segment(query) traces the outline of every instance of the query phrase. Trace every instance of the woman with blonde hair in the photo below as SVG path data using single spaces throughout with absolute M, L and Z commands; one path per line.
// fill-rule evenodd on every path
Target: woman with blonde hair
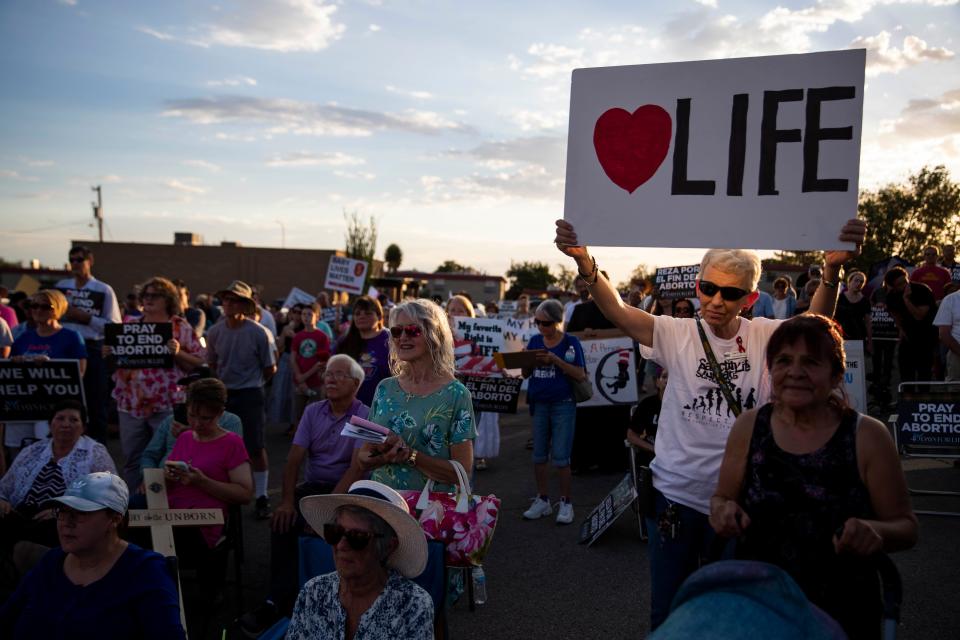
M 176 382 L 204 361 L 205 351 L 192 327 L 181 315 L 181 295 L 176 286 L 168 278 L 154 277 L 142 284 L 140 298 L 143 308 L 143 316 L 128 319 L 132 323 L 172 323 L 172 337 L 165 346 L 173 356 L 174 366 L 170 368 L 118 368 L 113 375 L 115 386 L 112 394 L 117 403 L 120 441 L 124 459 L 124 465 L 121 475 L 129 487 L 137 487 L 140 483 L 140 459 L 154 432 L 166 418 L 172 415 L 175 404 L 183 402 L 183 391 Z M 112 358 L 112 348 L 103 346 L 104 359 Z
M 393 433 L 384 444 L 365 444 L 355 451 L 350 468 L 334 491 L 341 492 L 369 472 L 372 479 L 395 489 L 421 489 L 429 479 L 450 484 L 457 482 L 456 472 L 448 460 L 455 459 L 470 473 L 473 460 L 473 442 L 476 437 L 475 421 L 470 393 L 454 376 L 453 338 L 443 310 L 430 300 L 418 299 L 401 303 L 392 309 L 390 315 L 390 365 L 394 376 L 381 381 L 375 393 L 369 419 L 390 429 Z
M 67 299 L 59 290 L 47 289 L 36 292 L 25 306 L 30 314 L 33 326 L 19 335 L 12 345 L 10 355 L 11 359 L 17 361 L 43 361 L 55 359 L 78 360 L 81 378 L 86 370 L 87 352 L 84 340 L 78 332 L 61 325 L 60 320 L 68 309 Z M 49 432 L 48 422 L 44 421 L 7 422 L 3 428 L 4 446 L 14 449 L 19 449 L 24 439 L 44 438 Z

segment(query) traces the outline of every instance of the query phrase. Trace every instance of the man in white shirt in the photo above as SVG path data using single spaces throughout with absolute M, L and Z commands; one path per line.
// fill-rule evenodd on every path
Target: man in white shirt
M 947 348 L 945 364 L 946 364 L 945 381 L 960 381 L 960 290 L 946 295 L 941 302 L 933 323 L 938 329 L 940 342 Z
M 102 357 L 102 351 L 105 325 L 109 323 L 120 323 L 122 319 L 116 296 L 111 286 L 94 278 L 91 271 L 94 261 L 93 253 L 88 247 L 77 245 L 71 248 L 68 256 L 73 277 L 59 281 L 54 287 L 66 296 L 69 306 L 61 321 L 63 326 L 77 331 L 85 341 L 87 353 L 87 364 L 84 376 L 84 387 L 89 420 L 87 434 L 100 442 L 106 442 L 107 373 Z
M 590 300 L 590 291 L 588 286 L 579 278 L 575 278 L 574 284 L 578 297 L 571 300 L 564 305 L 564 326 L 567 326 L 572 318 L 575 307 Z

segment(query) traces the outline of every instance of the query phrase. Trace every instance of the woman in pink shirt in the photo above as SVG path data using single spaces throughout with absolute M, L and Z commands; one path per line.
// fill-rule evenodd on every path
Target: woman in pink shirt
M 206 378 L 190 384 L 187 391 L 187 407 L 190 429 L 180 434 L 165 464 L 169 507 L 176 509 L 222 508 L 225 512 L 229 505 L 241 505 L 249 503 L 253 496 L 253 479 L 248 455 L 241 437 L 220 427 L 218 422 L 226 406 L 227 389 L 218 379 Z M 225 577 L 227 555 L 215 552 L 222 539 L 223 525 L 203 527 L 178 527 L 174 533 L 178 557 L 196 565 L 204 592 L 212 595 L 218 593 Z

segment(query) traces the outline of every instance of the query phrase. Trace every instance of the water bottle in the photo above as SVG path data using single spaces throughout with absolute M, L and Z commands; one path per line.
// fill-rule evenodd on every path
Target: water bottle
M 471 572 L 473 588 L 474 605 L 483 605 L 487 600 L 486 581 L 484 572 L 482 568 L 478 566 L 473 568 Z
M 565 354 L 564 359 L 566 362 L 571 364 L 576 361 L 576 353 L 572 344 L 567 350 Z

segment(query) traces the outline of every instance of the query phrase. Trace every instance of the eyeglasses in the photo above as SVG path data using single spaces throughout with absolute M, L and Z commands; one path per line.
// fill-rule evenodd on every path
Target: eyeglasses
M 149 300 L 162 298 L 163 294 L 155 292 L 145 292 L 140 294 L 140 298 L 143 300 Z
M 728 301 L 737 301 L 749 295 L 750 291 L 735 287 L 729 286 L 719 286 L 711 282 L 699 279 L 698 284 L 699 291 L 708 297 L 713 298 L 719 291 L 723 300 Z
M 550 320 L 546 320 L 534 319 L 535 324 L 538 326 L 550 326 L 556 324 L 556 321 Z
M 77 264 L 85 262 L 88 259 L 82 256 L 71 256 L 67 259 L 70 263 Z
M 345 380 L 352 379 L 352 376 L 348 373 L 343 372 L 339 371 L 328 371 L 323 374 L 323 378 L 328 379 L 332 379 L 339 382 Z
M 356 530 L 348 530 L 339 524 L 331 523 L 323 524 L 323 536 L 326 542 L 331 546 L 335 546 L 339 543 L 341 539 L 345 538 L 350 548 L 356 551 L 360 551 L 366 548 L 372 539 L 383 536 L 372 532 Z
M 410 325 L 398 326 L 394 326 L 390 328 L 391 335 L 395 340 L 399 340 L 404 335 L 409 338 L 417 338 L 423 336 L 423 330 L 418 324 L 408 324 Z

